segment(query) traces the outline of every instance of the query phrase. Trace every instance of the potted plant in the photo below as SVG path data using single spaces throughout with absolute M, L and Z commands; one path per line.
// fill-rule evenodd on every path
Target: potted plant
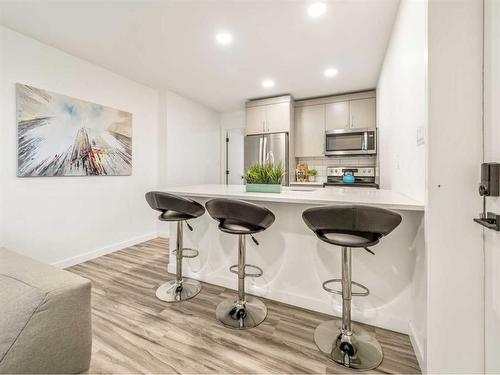
M 312 169 L 308 171 L 308 178 L 309 182 L 315 182 L 315 181 L 317 174 L 318 173 L 316 169 Z
M 264 192 L 281 193 L 281 184 L 285 175 L 285 171 L 281 164 L 275 164 L 271 162 L 262 163 L 258 163 L 251 165 L 245 173 L 244 177 L 246 181 L 246 192 Z

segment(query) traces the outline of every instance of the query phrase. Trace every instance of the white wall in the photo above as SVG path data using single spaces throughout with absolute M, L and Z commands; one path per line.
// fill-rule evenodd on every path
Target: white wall
M 379 158 L 380 184 L 382 188 L 393 189 L 405 194 L 423 203 L 425 194 L 425 146 L 417 144 L 417 129 L 426 129 L 427 115 L 426 111 L 427 93 L 426 81 L 427 77 L 427 1 L 421 0 L 402 0 L 400 5 L 377 85 L 377 122 L 379 130 Z
M 485 59 L 484 64 L 485 68 L 484 85 L 485 98 L 484 151 L 484 162 L 500 162 L 500 108 L 498 104 L 500 100 L 500 3 L 496 0 L 485 0 Z M 500 250 L 500 232 L 484 229 L 485 246 L 485 336 L 485 370 L 489 373 L 500 373 L 500 358 L 499 354 L 500 342 Z M 488 197 L 486 206 L 487 210 L 499 214 L 500 210 L 500 197 Z
M 430 1 L 428 16 L 428 49 L 429 53 L 428 74 L 429 81 L 428 172 L 428 196 L 426 208 L 426 241 L 428 260 L 428 310 L 427 372 L 432 373 L 481 373 L 484 369 L 484 309 L 482 228 L 472 220 L 481 210 L 481 200 L 478 193 L 479 171 L 482 155 L 482 1 L 454 0 L 450 1 Z
M 157 185 L 158 93 L 154 90 L 121 77 L 108 71 L 2 27 L 0 27 L 0 161 L 1 211 L 0 236 L 4 245 L 14 250 L 50 263 L 65 265 L 76 263 L 85 257 L 111 251 L 156 236 L 155 216 L 145 203 L 144 193 Z M 58 93 L 128 111 L 133 114 L 133 176 L 110 177 L 16 178 L 16 125 L 15 82 L 32 85 Z
M 161 176 L 162 186 L 176 186 L 197 184 L 220 183 L 220 114 L 198 103 L 170 91 L 165 91 L 162 96 L 162 106 L 166 106 L 166 160 L 161 161 L 163 166 Z
M 220 114 L 215 111 L 189 99 L 168 90 L 163 90 L 160 95 L 159 166 L 159 187 L 176 186 L 199 184 L 221 183 L 221 143 Z M 169 237 L 169 226 L 165 223 L 157 223 L 159 236 Z
M 379 166 L 381 187 L 399 191 L 417 200 L 424 202 L 425 198 L 426 149 L 424 143 L 417 144 L 417 132 L 420 127 L 425 133 L 427 126 L 427 0 L 402 0 L 400 4 L 377 86 L 377 120 L 379 131 Z M 415 267 L 412 278 L 411 291 L 411 304 L 408 329 L 413 346 L 421 367 L 425 371 L 426 363 L 427 321 L 427 293 L 426 254 L 424 238 L 424 223 L 422 222 L 418 234 L 412 247 Z
M 236 111 L 222 113 L 220 119 L 221 129 L 245 128 L 246 124 L 246 114 L 244 109 Z

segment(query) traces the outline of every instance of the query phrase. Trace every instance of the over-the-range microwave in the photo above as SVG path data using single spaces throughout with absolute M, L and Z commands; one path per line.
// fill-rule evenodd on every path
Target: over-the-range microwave
M 377 150 L 377 129 L 350 129 L 338 129 L 326 131 L 325 136 L 325 155 L 329 156 L 336 155 L 357 155 L 376 154 Z

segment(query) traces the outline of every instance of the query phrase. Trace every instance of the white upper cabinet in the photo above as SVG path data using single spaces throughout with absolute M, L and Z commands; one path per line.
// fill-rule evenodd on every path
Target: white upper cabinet
M 266 126 L 264 130 L 265 133 L 289 132 L 290 129 L 291 117 L 290 103 L 279 103 L 271 105 L 266 106 Z
M 328 132 L 328 130 L 342 129 L 349 128 L 350 126 L 349 105 L 349 101 L 342 101 L 340 102 L 329 103 L 325 105 L 325 128 Z
M 258 106 L 252 107 L 247 108 L 246 113 L 246 135 L 256 134 L 260 134 L 264 133 L 265 126 L 266 120 L 266 106 Z
M 284 97 L 280 97 L 256 100 L 247 103 L 246 114 L 246 135 L 271 133 L 290 132 L 290 129 L 292 121 L 292 100 L 290 96 L 286 96 Z
M 376 103 L 375 98 L 369 98 L 367 99 L 359 99 L 350 101 L 350 118 L 351 128 L 376 128 Z
M 313 105 L 309 106 L 299 107 L 295 109 L 295 157 L 319 157 L 324 155 L 325 123 L 325 105 Z

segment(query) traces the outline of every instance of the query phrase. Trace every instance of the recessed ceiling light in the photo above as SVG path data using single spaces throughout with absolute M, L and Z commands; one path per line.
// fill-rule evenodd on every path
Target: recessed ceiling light
M 265 88 L 270 88 L 275 86 L 275 82 L 271 79 L 266 79 L 262 81 L 262 86 Z
M 309 6 L 307 11 L 309 15 L 310 16 L 314 18 L 318 17 L 325 13 L 326 9 L 326 4 L 322 2 L 314 2 Z
M 332 77 L 336 75 L 337 75 L 338 72 L 337 69 L 333 68 L 329 68 L 324 71 L 324 76 L 327 77 Z
M 227 45 L 231 43 L 233 38 L 232 38 L 231 34 L 230 34 L 226 32 L 221 32 L 217 34 L 216 35 L 215 37 L 217 42 L 222 45 Z

